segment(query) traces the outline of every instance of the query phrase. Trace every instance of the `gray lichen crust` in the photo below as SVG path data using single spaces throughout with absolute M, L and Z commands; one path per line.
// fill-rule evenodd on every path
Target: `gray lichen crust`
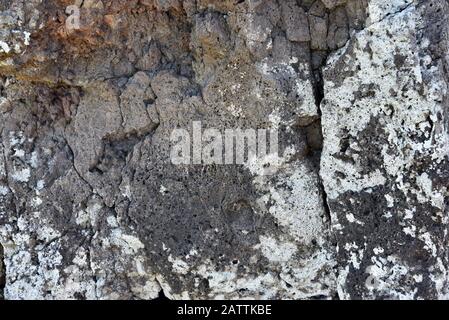
M 449 299 L 447 239 L 448 223 L 447 201 L 449 180 L 448 101 L 448 29 L 449 6 L 446 1 L 380 0 L 83 0 L 0 0 L 0 294 L 6 299 L 154 299 L 162 292 L 170 299 Z M 268 159 L 258 159 L 239 165 L 172 164 L 170 134 L 179 127 L 191 131 L 193 122 L 222 131 L 236 128 L 277 129 L 281 155 L 265 174 Z

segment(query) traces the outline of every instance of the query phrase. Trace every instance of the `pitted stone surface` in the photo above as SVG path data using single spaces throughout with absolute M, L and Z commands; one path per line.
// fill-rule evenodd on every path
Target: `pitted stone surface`
M 316 299 L 447 298 L 447 187 L 448 183 L 447 94 L 447 4 L 438 1 L 318 0 L 232 0 L 32 1 L 0 1 L 0 257 L 0 294 L 6 299 L 155 299 L 162 293 L 170 299 Z M 182 128 L 192 134 L 194 123 L 201 123 L 203 129 L 279 129 L 280 156 L 267 167 L 272 158 L 253 159 L 240 165 L 171 164 L 172 130 Z M 79 9 L 79 28 L 71 28 L 69 5 Z

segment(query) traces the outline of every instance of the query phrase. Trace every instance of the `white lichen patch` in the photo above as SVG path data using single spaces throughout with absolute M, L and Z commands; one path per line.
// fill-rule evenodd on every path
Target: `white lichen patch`
M 300 118 L 318 117 L 318 108 L 314 96 L 314 89 L 308 64 L 298 63 L 298 72 L 292 65 L 296 58 L 297 57 L 292 57 L 284 62 L 276 62 L 271 61 L 267 58 L 260 63 L 257 64 L 257 69 L 259 73 L 269 78 L 284 78 L 288 79 L 290 78 L 295 79 L 294 86 L 298 99 L 297 114 L 299 119 Z M 293 122 L 298 119 L 292 119 Z
M 378 0 L 370 0 L 368 6 L 369 17 L 367 23 L 372 24 L 380 21 L 390 14 L 394 14 L 402 10 L 412 3 L 414 0 L 392 0 L 388 1 Z
M 131 235 L 123 234 L 121 229 L 116 229 L 112 230 L 111 235 L 110 242 L 115 245 L 119 246 L 123 250 L 125 254 L 129 254 L 129 255 L 137 253 L 137 252 L 145 247 L 143 243 L 136 237 Z
M 5 53 L 9 53 L 11 50 L 9 46 L 6 42 L 2 41 L 0 41 L 0 49 Z
M 0 185 L 0 196 L 4 196 L 8 194 L 9 192 L 9 188 L 8 188 L 4 186 Z
M 347 215 L 346 213 L 346 219 L 347 219 L 349 223 L 355 223 L 360 225 L 364 225 L 364 223 L 355 218 L 355 217 L 352 213 L 348 213 Z
M 17 169 L 13 171 L 11 176 L 13 180 L 24 183 L 28 182 L 31 176 L 31 172 L 29 168 L 25 168 L 21 169 Z
M 261 157 L 256 155 L 251 157 L 246 161 L 244 165 L 253 175 L 257 176 L 261 176 L 272 175 L 279 171 L 286 162 L 291 158 L 291 154 L 287 154 L 286 156 L 280 156 L 276 153 L 271 153 Z
M 263 205 L 270 203 L 268 211 L 278 222 L 282 226 L 286 228 L 295 239 L 301 243 L 308 244 L 315 240 L 321 242 L 319 235 L 323 235 L 325 229 L 323 219 L 325 215 L 324 208 L 318 185 L 318 177 L 307 165 L 301 162 L 296 162 L 277 176 L 274 184 L 270 186 L 264 186 L 264 180 L 255 179 L 255 183 L 266 194 L 258 201 Z
M 235 266 L 231 267 L 227 270 L 221 271 L 215 271 L 213 265 L 209 261 L 199 267 L 192 272 L 208 280 L 211 291 L 208 298 L 215 299 L 237 299 L 239 296 L 237 292 L 241 289 L 245 290 L 246 294 L 254 299 L 269 299 L 274 297 L 276 293 L 276 287 L 279 286 L 279 282 L 274 275 L 270 273 L 259 275 L 238 276 L 237 271 Z
M 277 263 L 287 262 L 291 260 L 297 251 L 297 248 L 295 244 L 290 242 L 280 242 L 275 239 L 271 237 L 265 236 L 260 236 L 260 244 L 253 249 L 260 249 L 262 253 L 268 260 L 272 262 Z
M 180 274 L 187 274 L 189 270 L 189 266 L 186 262 L 179 258 L 173 258 L 172 255 L 169 255 L 168 260 L 172 265 L 173 271 Z
M 410 55 L 413 43 L 409 41 L 409 35 L 407 30 L 414 29 L 416 16 L 412 7 L 398 14 L 368 28 L 355 36 L 352 45 L 355 51 L 351 56 L 352 62 L 347 67 L 348 71 L 352 68 L 359 68 L 363 71 L 345 79 L 337 89 L 331 82 L 325 85 L 327 103 L 323 108 L 323 119 L 325 140 L 322 175 L 329 187 L 328 191 L 330 198 L 335 198 L 340 194 L 350 190 L 359 191 L 365 188 L 384 184 L 386 178 L 379 171 L 371 173 L 367 176 L 358 174 L 361 168 L 357 163 L 351 165 L 342 160 L 327 156 L 339 153 L 339 132 L 343 127 L 349 135 L 355 137 L 366 128 L 370 120 L 381 115 L 383 111 L 383 106 L 390 105 L 396 110 L 391 120 L 387 120 L 384 125 L 390 145 L 385 145 L 383 154 L 386 171 L 391 175 L 397 177 L 399 186 L 403 180 L 401 176 L 403 170 L 413 162 L 418 152 L 430 152 L 426 144 L 418 145 L 409 138 L 399 138 L 396 128 L 400 122 L 404 131 L 413 132 L 418 124 L 426 120 L 426 113 L 434 115 L 442 108 L 429 98 L 422 97 L 414 90 L 409 90 L 407 102 L 403 101 L 399 98 L 392 98 L 390 94 L 392 90 L 400 91 L 402 86 L 409 82 L 423 82 L 419 69 L 419 57 Z M 411 73 L 397 72 L 392 52 L 408 57 L 415 66 Z M 356 100 L 354 95 L 364 85 L 372 87 L 375 91 L 375 96 Z M 439 145 L 432 147 L 435 156 L 441 159 L 445 156 L 442 140 Z M 404 148 L 408 145 L 411 150 L 398 156 L 390 151 L 392 147 L 400 149 Z M 337 171 L 343 172 L 350 177 L 342 180 L 336 179 L 332 173 Z M 345 52 L 340 52 L 341 57 L 332 59 L 334 63 L 341 59 Z M 407 110 L 403 110 L 404 103 L 409 106 Z M 376 38 L 367 35 L 372 33 L 376 34 Z M 394 34 L 393 38 L 387 35 L 387 29 L 389 34 Z M 369 46 L 371 51 L 365 50 Z M 355 100 L 357 107 L 353 107 Z M 328 69 L 333 67 L 329 64 Z
M 169 191 L 168 190 L 165 186 L 161 185 L 159 190 L 160 194 L 164 195 L 165 194 Z
M 85 226 L 94 226 L 97 224 L 98 216 L 100 211 L 103 207 L 100 203 L 95 200 L 92 200 L 88 205 L 86 209 L 84 210 L 79 210 L 76 215 L 76 222 L 78 225 Z
M 417 288 L 405 290 L 399 289 L 396 283 L 409 275 L 410 271 L 409 267 L 402 262 L 397 256 L 389 256 L 385 258 L 377 256 L 373 256 L 371 259 L 372 265 L 368 266 L 366 270 L 367 277 L 366 286 L 369 292 L 376 292 L 379 294 L 387 294 L 394 299 L 403 300 L 413 300 L 418 290 Z
M 375 255 L 379 255 L 383 253 L 384 253 L 384 249 L 381 247 L 377 247 L 373 249 L 373 251 Z
M 433 257 L 437 257 L 437 252 L 438 254 L 437 247 L 433 241 L 432 238 L 431 234 L 429 232 L 425 232 L 421 234 L 417 237 L 425 243 L 424 249 L 428 250 L 432 255 Z
M 365 195 L 383 192 L 378 211 L 369 213 L 390 220 L 381 224 L 392 223 L 392 229 L 398 228 L 397 234 L 390 235 L 392 244 L 398 238 L 398 247 L 406 239 L 415 238 L 422 243 L 422 248 L 429 253 L 429 258 L 438 256 L 441 239 L 421 226 L 423 222 L 417 219 L 425 209 L 434 212 L 428 216 L 437 223 L 444 221 L 446 187 L 442 186 L 435 173 L 448 157 L 448 133 L 440 121 L 445 114 L 444 100 L 448 90 L 442 68 L 431 64 L 433 59 L 421 52 L 428 52 L 430 41 L 424 37 L 419 41 L 416 30 L 420 30 L 427 24 L 422 19 L 419 7 L 411 0 L 396 0 L 392 1 L 370 0 L 368 7 L 369 17 L 366 28 L 354 34 L 346 46 L 331 56 L 324 71 L 324 84 L 325 98 L 321 107 L 324 144 L 321 162 L 321 176 L 330 202 L 347 201 L 362 208 Z M 391 267 L 393 258 L 384 258 L 382 248 L 374 248 L 372 275 L 381 278 L 379 286 L 368 293 L 367 297 L 381 296 L 382 292 L 401 299 L 415 297 L 415 289 L 405 293 L 398 290 L 404 286 L 399 283 L 409 270 L 399 260 L 396 267 Z M 348 256 L 347 266 L 341 266 L 339 292 L 342 297 L 348 297 L 345 287 L 346 280 L 350 275 L 351 267 L 357 267 L 360 261 L 355 249 Z M 342 210 L 343 216 L 331 210 L 332 224 L 341 226 L 339 233 L 343 235 L 353 223 L 357 223 L 353 212 Z M 434 266 L 430 272 L 441 281 L 446 275 L 440 267 Z

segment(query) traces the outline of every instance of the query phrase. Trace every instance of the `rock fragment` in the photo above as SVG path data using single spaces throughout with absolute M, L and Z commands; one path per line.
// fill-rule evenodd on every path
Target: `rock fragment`
M 291 0 L 281 2 L 281 8 L 283 17 L 283 21 L 285 25 L 287 37 L 290 41 L 301 42 L 305 42 L 310 41 L 310 35 L 308 23 L 307 16 L 303 8 L 299 7 L 295 1 Z

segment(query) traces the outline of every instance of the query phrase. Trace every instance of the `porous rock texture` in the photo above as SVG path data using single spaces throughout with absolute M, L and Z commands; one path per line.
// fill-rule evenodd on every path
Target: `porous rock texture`
M 0 281 L 0 287 L 5 299 L 153 299 L 162 294 L 171 299 L 448 299 L 448 147 L 448 2 L 444 0 L 151 0 L 0 0 Z M 221 131 L 231 128 L 278 128 L 282 154 L 266 173 L 267 158 L 240 165 L 173 165 L 170 159 L 170 134 L 176 127 L 191 130 L 194 120 Z M 79 8 L 79 28 L 70 28 L 70 5 Z

